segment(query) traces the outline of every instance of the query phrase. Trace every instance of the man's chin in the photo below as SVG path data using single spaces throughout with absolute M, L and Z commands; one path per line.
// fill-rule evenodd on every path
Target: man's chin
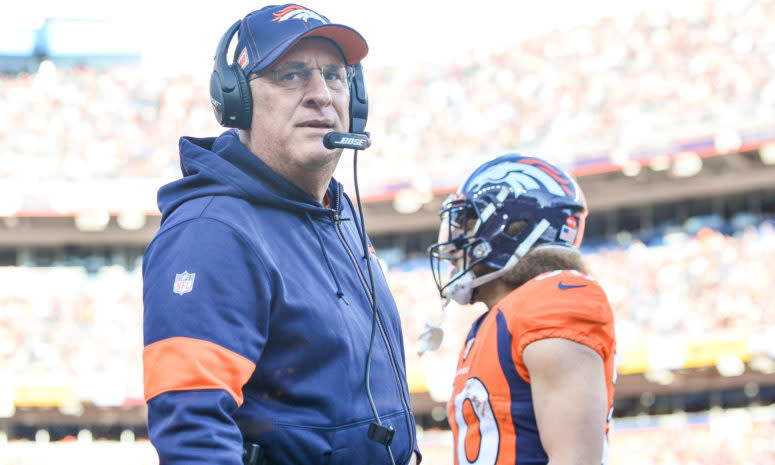
M 297 145 L 295 152 L 299 158 L 307 161 L 312 166 L 323 167 L 331 163 L 337 163 L 343 149 L 329 149 L 324 146 L 322 137 L 304 141 L 304 143 Z

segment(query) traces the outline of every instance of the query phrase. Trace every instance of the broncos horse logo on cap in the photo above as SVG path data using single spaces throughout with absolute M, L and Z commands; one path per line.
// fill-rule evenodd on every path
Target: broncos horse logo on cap
M 329 23 L 326 19 L 314 12 L 308 9 L 298 5 L 291 5 L 273 14 L 274 17 L 273 22 L 284 21 L 291 19 L 299 19 L 305 21 L 312 19 L 325 23 Z

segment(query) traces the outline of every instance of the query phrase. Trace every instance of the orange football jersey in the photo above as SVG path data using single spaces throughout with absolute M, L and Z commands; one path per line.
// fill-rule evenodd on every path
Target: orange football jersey
M 522 358 L 523 349 L 530 343 L 543 338 L 565 338 L 585 345 L 596 351 L 604 361 L 608 400 L 608 420 L 612 414 L 615 377 L 615 340 L 613 314 L 604 291 L 595 280 L 577 271 L 564 270 L 545 273 L 534 278 L 511 292 L 473 324 L 459 358 L 452 397 L 447 405 L 449 422 L 453 433 L 456 465 L 545 464 L 548 458 L 541 444 L 533 407 L 529 373 Z M 604 453 L 600 463 L 605 463 L 608 438 L 600 438 L 604 443 Z

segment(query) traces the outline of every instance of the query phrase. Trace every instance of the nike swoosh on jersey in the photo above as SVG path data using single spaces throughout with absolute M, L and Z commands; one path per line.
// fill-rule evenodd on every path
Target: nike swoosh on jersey
M 563 290 L 568 289 L 584 287 L 588 286 L 586 284 L 574 285 L 568 284 L 564 284 L 561 280 L 558 284 L 558 288 Z

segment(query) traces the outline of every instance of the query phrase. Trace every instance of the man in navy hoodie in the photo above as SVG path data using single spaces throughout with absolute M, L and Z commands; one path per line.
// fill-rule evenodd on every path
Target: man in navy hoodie
M 326 18 L 300 5 L 266 6 L 234 24 L 220 43 L 210 90 L 217 118 L 231 128 L 216 138 L 180 138 L 182 178 L 159 189 L 161 227 L 144 254 L 144 380 L 150 438 L 163 465 L 240 465 L 247 445 L 258 444 L 267 464 L 404 464 L 418 462 L 419 455 L 406 378 L 404 350 L 398 311 L 379 265 L 360 234 L 358 212 L 333 175 L 343 149 L 326 149 L 322 138 L 331 131 L 348 132 L 351 67 L 361 61 L 369 50 L 361 35 L 349 27 L 329 23 Z M 223 56 L 235 32 L 239 31 L 233 65 L 226 65 Z

